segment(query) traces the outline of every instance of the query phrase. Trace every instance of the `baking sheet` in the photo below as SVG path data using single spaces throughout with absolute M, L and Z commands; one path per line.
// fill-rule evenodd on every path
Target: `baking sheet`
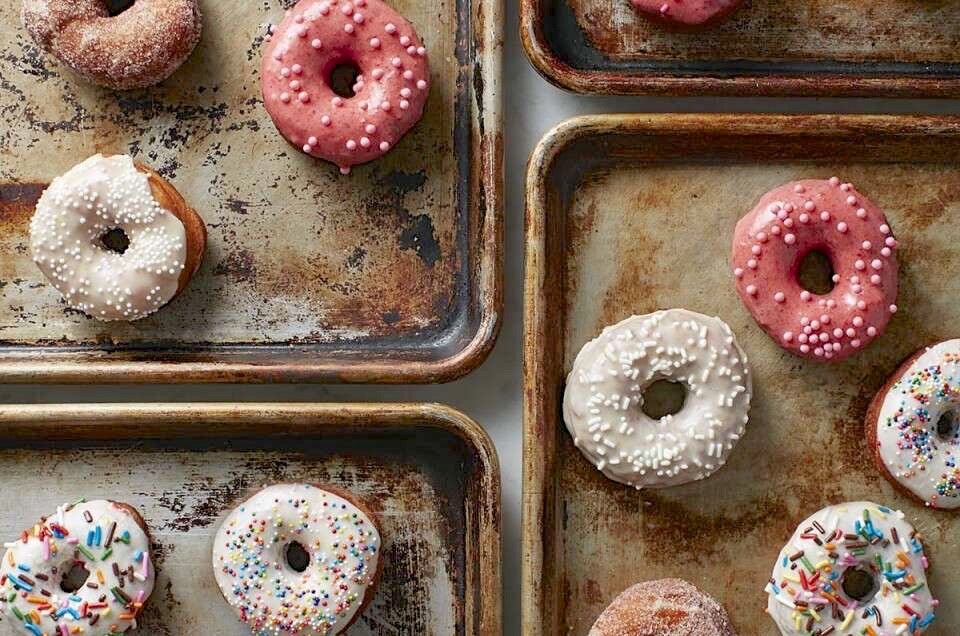
M 958 516 L 926 509 L 897 493 L 878 471 L 866 448 L 863 420 L 869 401 L 902 359 L 923 345 L 960 334 L 956 300 L 960 295 L 960 224 L 960 119 L 899 116 L 638 115 L 585 117 L 567 121 L 547 135 L 534 153 L 528 174 L 528 210 L 525 351 L 523 622 L 526 635 L 583 634 L 614 597 L 636 581 L 672 576 L 689 580 L 723 602 L 740 634 L 773 635 L 778 631 L 765 612 L 764 587 L 781 548 L 800 521 L 827 504 L 866 499 L 901 509 L 925 537 L 932 564 L 928 583 L 942 602 L 931 634 L 953 634 L 960 623 L 960 608 L 955 563 L 960 557 Z M 724 467 L 706 480 L 674 488 L 638 492 L 606 479 L 575 449 L 563 423 L 560 406 L 565 377 L 579 348 L 608 325 L 631 315 L 679 306 L 725 319 L 750 358 L 755 392 L 747 432 Z M 735 293 L 729 261 L 734 225 L 762 194 L 785 181 L 835 175 L 849 181 L 885 210 L 899 242 L 900 279 L 899 308 L 884 335 L 863 352 L 833 366 L 808 362 L 781 350 L 755 323 Z

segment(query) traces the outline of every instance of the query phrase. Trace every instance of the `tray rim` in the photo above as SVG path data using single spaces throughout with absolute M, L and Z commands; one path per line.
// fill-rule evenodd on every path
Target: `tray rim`
M 570 144 L 586 137 L 613 134 L 725 133 L 731 135 L 759 132 L 782 135 L 798 134 L 827 136 L 840 132 L 850 133 L 881 132 L 886 135 L 932 133 L 949 134 L 960 140 L 960 117 L 933 115 L 876 115 L 866 114 L 822 115 L 784 114 L 623 114 L 578 116 L 565 120 L 544 134 L 534 149 L 527 166 L 526 182 L 524 306 L 523 311 L 523 463 L 521 541 L 522 545 L 521 610 L 522 632 L 528 636 L 546 636 L 553 633 L 542 620 L 545 608 L 545 596 L 556 582 L 545 582 L 543 575 L 547 553 L 560 538 L 560 529 L 547 525 L 556 506 L 557 446 L 563 419 L 558 410 L 561 392 L 544 386 L 552 367 L 563 354 L 556 346 L 556 321 L 548 322 L 551 294 L 556 296 L 562 283 L 548 278 L 546 263 L 549 240 L 561 232 L 563 219 L 547 218 L 551 214 L 546 181 L 555 161 Z
M 520 37 L 528 59 L 542 77 L 557 87 L 575 93 L 596 95 L 723 96 L 757 97 L 761 96 L 880 97 L 946 98 L 960 96 L 960 76 L 923 76 L 915 74 L 894 73 L 854 76 L 835 73 L 809 74 L 764 74 L 746 73 L 723 77 L 700 74 L 671 74 L 655 71 L 588 70 L 571 66 L 552 49 L 543 31 L 544 3 L 564 0 L 520 0 Z
M 477 544 L 472 544 L 467 536 L 465 562 L 474 564 L 465 575 L 466 593 L 464 612 L 470 635 L 502 634 L 501 523 L 501 475 L 497 453 L 491 438 L 476 421 L 451 407 L 435 403 L 302 403 L 290 402 L 268 403 L 206 403 L 202 402 L 158 403 L 43 404 L 0 405 L 0 438 L 25 441 L 48 435 L 50 426 L 58 426 L 58 438 L 68 440 L 81 433 L 86 439 L 106 440 L 131 439 L 174 439 L 181 436 L 215 437 L 230 433 L 266 431 L 268 435 L 319 432 L 326 428 L 402 428 L 425 427 L 449 433 L 462 440 L 478 459 L 477 478 L 472 489 L 476 499 L 476 519 L 467 518 L 467 528 L 474 524 L 478 530 Z M 137 423 L 136 427 L 115 427 L 132 421 Z
M 230 352 L 214 353 L 222 358 L 197 362 L 177 362 L 177 354 L 166 360 L 108 360 L 112 353 L 97 349 L 78 353 L 27 346 L 18 351 L 0 352 L 0 384 L 27 383 L 92 384 L 193 383 L 338 383 L 427 384 L 452 382 L 479 368 L 493 350 L 501 328 L 504 298 L 504 166 L 502 74 L 504 0 L 469 0 L 470 13 L 462 19 L 469 19 L 473 56 L 465 68 L 463 101 L 469 105 L 469 128 L 465 133 L 470 140 L 470 170 L 460 189 L 474 199 L 470 205 L 476 211 L 461 222 L 473 224 L 468 241 L 475 256 L 462 265 L 469 280 L 470 311 L 476 311 L 475 326 L 461 347 L 445 356 L 430 360 L 409 358 L 409 351 L 372 352 L 370 358 L 343 357 L 342 349 L 349 349 L 349 344 L 319 353 L 304 353 L 297 362 L 269 361 L 234 361 Z M 283 347 L 285 343 L 273 343 L 274 347 Z

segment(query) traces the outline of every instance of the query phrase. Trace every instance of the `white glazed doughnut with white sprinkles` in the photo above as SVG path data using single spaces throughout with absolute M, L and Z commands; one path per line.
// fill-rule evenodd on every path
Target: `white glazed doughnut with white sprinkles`
M 156 311 L 176 295 L 186 260 L 186 235 L 183 223 L 175 215 L 161 207 L 151 192 L 148 174 L 138 171 L 129 155 L 105 156 L 96 154 L 55 179 L 39 200 L 31 224 L 31 251 L 34 260 L 50 282 L 62 295 L 69 306 L 100 320 L 137 320 Z M 107 249 L 102 238 L 113 230 L 122 230 L 130 243 L 123 253 Z
M 672 309 L 630 318 L 604 329 L 599 337 L 583 346 L 568 377 L 563 404 L 564 419 L 578 449 L 608 478 L 640 489 L 675 486 L 707 477 L 722 466 L 745 430 L 752 393 L 752 383 L 746 355 L 738 345 L 732 331 L 722 320 L 682 309 Z M 683 384 L 687 394 L 682 410 L 656 420 L 643 413 L 644 392 L 659 379 Z

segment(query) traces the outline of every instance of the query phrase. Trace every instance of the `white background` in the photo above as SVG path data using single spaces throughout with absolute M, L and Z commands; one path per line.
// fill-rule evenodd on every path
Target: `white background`
M 672 98 L 599 98 L 570 95 L 550 85 L 532 69 L 518 40 L 518 0 L 505 0 L 504 98 L 506 158 L 506 290 L 502 334 L 488 362 L 470 376 L 452 384 L 436 386 L 308 386 L 304 385 L 244 386 L 126 386 L 104 387 L 57 386 L 7 386 L 0 388 L 0 401 L 8 403 L 116 402 L 129 401 L 434 401 L 448 403 L 474 418 L 490 432 L 498 449 L 503 479 L 503 599 L 504 633 L 510 636 L 520 634 L 520 531 L 522 406 L 521 373 L 522 275 L 523 269 L 523 185 L 527 156 L 543 134 L 557 123 L 575 115 L 602 112 L 872 112 L 960 114 L 960 101 L 924 100 Z

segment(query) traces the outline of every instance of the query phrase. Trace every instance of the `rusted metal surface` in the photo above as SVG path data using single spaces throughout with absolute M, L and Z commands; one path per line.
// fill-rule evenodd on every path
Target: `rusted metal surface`
M 291 481 L 328 483 L 361 496 L 380 520 L 384 567 L 375 597 L 350 634 L 430 634 L 487 635 L 500 633 L 500 477 L 493 444 L 479 426 L 456 411 L 435 405 L 187 404 L 128 405 L 0 406 L 0 475 L 9 492 L 31 493 L 0 512 L 0 536 L 15 537 L 26 526 L 64 502 L 83 497 L 116 499 L 137 506 L 150 526 L 158 572 L 157 588 L 145 612 L 141 634 L 172 636 L 193 633 L 242 636 L 249 633 L 220 595 L 211 566 L 212 540 L 227 512 L 263 485 Z
M 275 130 L 261 103 L 258 72 L 263 35 L 293 2 L 204 3 L 204 40 L 183 68 L 157 88 L 120 94 L 88 85 L 39 50 L 19 24 L 20 0 L 1 0 L 0 21 L 9 26 L 0 33 L 0 154 L 0 248 L 6 256 L 0 262 L 0 381 L 341 381 L 422 382 L 451 380 L 480 364 L 496 337 L 502 305 L 502 169 L 500 97 L 501 0 L 444 0 L 436 4 L 401 0 L 391 3 L 415 24 L 430 50 L 433 80 L 424 120 L 386 157 L 342 177 L 335 167 L 292 150 Z M 210 236 L 203 266 L 184 293 L 155 315 L 134 323 L 99 323 L 67 309 L 28 257 L 28 231 L 34 203 L 50 180 L 95 152 L 131 154 L 167 177 L 206 221 Z
M 952 1 L 904 2 L 897 0 L 748 0 L 731 18 L 708 30 L 691 32 L 667 29 L 638 15 L 627 0 L 521 0 L 521 36 L 531 61 L 547 79 L 572 91 L 603 94 L 673 94 L 890 96 L 960 96 L 960 5 Z
M 636 581 L 673 576 L 688 579 L 723 602 L 740 634 L 773 635 L 778 631 L 765 613 L 764 587 L 780 549 L 800 521 L 824 505 L 867 498 L 901 509 L 924 536 L 931 556 L 930 586 L 942 601 L 934 634 L 952 634 L 960 623 L 960 606 L 954 564 L 960 557 L 958 516 L 929 510 L 896 492 L 880 473 L 866 449 L 863 420 L 871 398 L 902 359 L 925 344 L 960 334 L 956 300 L 960 294 L 960 223 L 960 119 L 884 116 L 653 115 L 574 118 L 550 132 L 534 153 L 528 171 L 524 368 L 525 380 L 523 534 L 523 621 L 525 635 L 583 634 L 615 595 Z M 728 321 L 751 361 L 755 393 L 747 432 L 723 469 L 704 481 L 674 488 L 638 492 L 606 479 L 575 449 L 564 426 L 559 401 L 575 353 L 604 327 L 631 315 L 680 306 Z M 833 366 L 804 361 L 780 349 L 755 323 L 736 295 L 728 260 L 735 222 L 769 189 L 790 180 L 833 176 L 849 180 L 885 210 L 900 243 L 900 309 L 881 338 L 862 353 Z

